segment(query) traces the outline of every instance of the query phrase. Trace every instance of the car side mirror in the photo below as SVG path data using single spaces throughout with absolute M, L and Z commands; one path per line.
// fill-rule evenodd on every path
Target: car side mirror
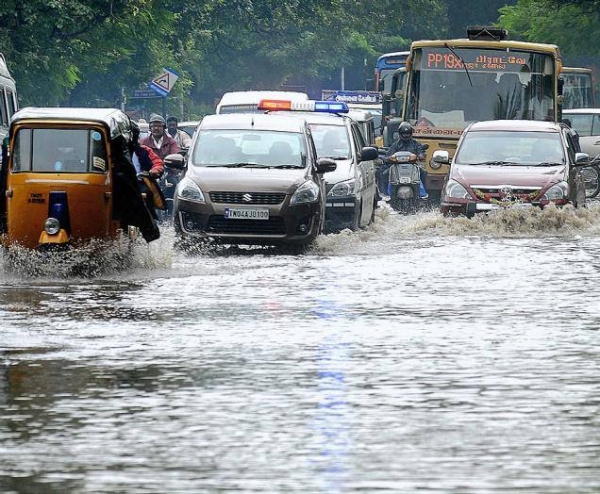
M 449 164 L 450 160 L 448 151 L 442 150 L 435 150 L 433 154 L 433 160 L 435 163 L 442 164 Z
M 321 174 L 331 172 L 336 170 L 337 166 L 336 162 L 330 158 L 319 158 L 317 161 L 317 167 L 316 165 L 317 173 Z
M 590 165 L 590 158 L 588 154 L 586 153 L 576 153 L 575 158 L 575 165 L 580 166 Z
M 361 151 L 360 156 L 361 161 L 368 161 L 377 159 L 379 157 L 379 153 L 375 147 L 363 147 Z
M 185 168 L 185 157 L 178 153 L 167 155 L 164 159 L 164 166 L 175 169 L 181 170 Z

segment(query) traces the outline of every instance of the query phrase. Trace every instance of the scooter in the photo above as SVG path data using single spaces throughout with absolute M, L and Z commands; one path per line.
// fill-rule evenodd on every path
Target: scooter
M 185 164 L 183 156 L 183 153 L 176 155 L 170 155 L 164 158 L 164 173 L 159 181 L 159 185 L 164 196 L 166 204 L 166 210 L 160 212 L 159 217 L 160 221 L 168 221 L 172 218 L 173 210 L 174 194 L 178 184 L 185 174 Z
M 416 213 L 423 200 L 423 192 L 420 174 L 420 168 L 417 162 L 417 156 L 413 153 L 406 151 L 400 151 L 395 153 L 386 159 L 387 163 L 392 163 L 388 170 L 388 190 L 390 198 L 390 205 L 397 211 L 404 214 L 412 214 Z M 423 145 L 424 149 L 427 149 L 428 145 Z

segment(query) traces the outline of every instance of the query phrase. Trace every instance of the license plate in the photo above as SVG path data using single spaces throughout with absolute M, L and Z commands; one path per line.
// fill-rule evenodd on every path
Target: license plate
M 224 212 L 224 217 L 228 219 L 238 219 L 261 220 L 269 220 L 269 210 L 264 208 L 226 208 Z

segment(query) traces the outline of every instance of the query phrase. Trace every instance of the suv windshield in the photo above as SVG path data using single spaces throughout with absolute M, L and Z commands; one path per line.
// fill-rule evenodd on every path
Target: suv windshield
M 298 133 L 256 129 L 248 130 L 209 129 L 200 131 L 191 156 L 191 163 L 196 166 L 234 166 L 283 167 L 287 166 L 304 167 L 306 160 L 306 149 L 303 134 Z
M 524 132 L 502 131 L 475 131 L 466 133 L 454 161 L 461 164 L 481 165 L 479 164 L 504 166 L 511 165 L 565 164 L 565 160 L 562 142 L 558 132 Z

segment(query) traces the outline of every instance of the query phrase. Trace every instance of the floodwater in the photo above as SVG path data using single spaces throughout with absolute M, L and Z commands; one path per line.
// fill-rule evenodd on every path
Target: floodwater
M 0 281 L 0 493 L 197 493 L 201 492 L 306 493 L 386 492 L 403 493 L 600 493 L 600 303 L 597 298 L 600 279 L 600 206 L 594 203 L 586 210 L 505 211 L 485 217 L 448 219 L 433 211 L 406 218 L 379 209 L 376 223 L 365 231 L 323 236 L 308 254 L 293 256 L 253 248 L 187 253 L 173 250 L 173 232 L 167 228 L 159 241 L 139 248 L 132 267 L 123 270 L 109 265 L 83 278 L 67 274 L 58 263 L 48 263 L 34 270 L 4 259 Z

